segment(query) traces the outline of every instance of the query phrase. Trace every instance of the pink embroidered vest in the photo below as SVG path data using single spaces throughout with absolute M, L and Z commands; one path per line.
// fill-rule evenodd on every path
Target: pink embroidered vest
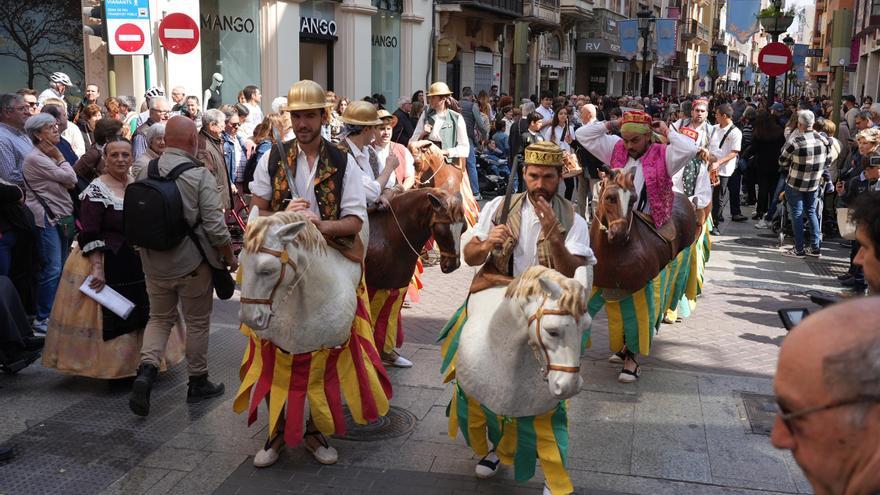
M 651 214 L 656 227 L 660 228 L 671 216 L 674 195 L 672 179 L 669 177 L 666 165 L 666 145 L 654 143 L 649 148 L 640 158 Z M 625 148 L 623 140 L 619 140 L 614 147 L 611 158 L 611 167 L 615 169 L 623 168 L 627 163 L 629 156 Z

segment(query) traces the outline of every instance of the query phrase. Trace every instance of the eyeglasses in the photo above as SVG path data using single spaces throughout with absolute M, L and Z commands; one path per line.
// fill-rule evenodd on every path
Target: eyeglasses
M 226 124 L 228 125 L 232 128 L 239 128 L 241 124 L 239 123 L 230 123 Z
M 880 396 L 870 395 L 861 395 L 852 398 L 833 402 L 825 405 L 809 407 L 795 412 L 788 412 L 784 406 L 777 400 L 776 405 L 777 415 L 787 427 L 789 431 L 793 431 L 791 421 L 818 412 L 837 408 L 845 406 L 859 404 L 880 403 Z
M 26 102 L 29 107 L 32 108 L 36 108 L 38 105 L 38 103 L 36 102 Z

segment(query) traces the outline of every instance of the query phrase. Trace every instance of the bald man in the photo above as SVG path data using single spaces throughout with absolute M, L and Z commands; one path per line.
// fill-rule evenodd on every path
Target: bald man
M 787 336 L 781 348 L 774 386 L 780 411 L 774 425 L 771 441 L 776 448 L 790 450 L 817 494 L 871 495 L 880 493 L 880 374 L 880 326 L 877 321 L 880 297 L 856 299 L 832 306 L 808 317 Z M 843 320 L 848 324 L 844 329 L 840 324 Z

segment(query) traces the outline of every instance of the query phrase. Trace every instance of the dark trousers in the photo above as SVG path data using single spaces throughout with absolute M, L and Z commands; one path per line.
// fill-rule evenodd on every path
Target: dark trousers
M 767 213 L 771 200 L 771 198 L 775 191 L 778 180 L 778 174 L 771 175 L 758 175 L 758 191 L 756 213 L 762 216 Z
M 738 166 L 728 180 L 728 187 L 730 207 L 730 212 L 732 217 L 741 216 L 741 197 L 740 197 L 743 174 Z
M 723 221 L 723 212 L 727 204 L 729 196 L 728 184 L 730 177 L 723 177 L 719 176 L 719 184 L 713 187 L 713 193 L 712 216 L 716 225 Z
M 861 287 L 865 286 L 864 272 L 862 267 L 859 265 L 854 265 L 852 262 L 860 249 L 860 243 L 856 240 L 852 240 L 852 246 L 850 256 L 850 264 L 849 273 L 855 277 L 856 285 Z

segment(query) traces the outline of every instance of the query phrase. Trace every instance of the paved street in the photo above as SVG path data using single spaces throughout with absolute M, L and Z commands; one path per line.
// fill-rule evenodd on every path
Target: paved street
M 540 493 L 541 473 L 529 484 L 516 484 L 508 467 L 493 482 L 478 481 L 472 474 L 476 460 L 461 438 L 447 437 L 445 410 L 451 391 L 440 382 L 437 331 L 463 299 L 473 269 L 465 267 L 445 276 L 436 268 L 427 269 L 422 301 L 403 312 L 407 341 L 402 353 L 415 362 L 414 369 L 389 371 L 394 385 L 394 426 L 383 440 L 333 440 L 341 456 L 338 466 L 320 467 L 301 447 L 286 450 L 276 466 L 258 471 L 252 467 L 252 457 L 265 440 L 265 414 L 249 429 L 245 417 L 231 412 L 244 339 L 237 331 L 237 302 L 217 302 L 209 357 L 212 379 L 223 381 L 228 389 L 222 399 L 193 406 L 185 404 L 186 372 L 182 363 L 161 376 L 154 391 L 152 413 L 144 420 L 127 411 L 127 391 L 114 389 L 102 381 L 64 376 L 35 365 L 14 376 L 0 376 L 3 413 L 0 417 L 0 443 L 14 445 L 18 457 L 0 466 L 0 494 L 103 494 L 364 493 L 391 494 Z M 810 306 L 805 290 L 834 290 L 833 276 L 846 268 L 846 250 L 828 241 L 822 260 L 800 260 L 782 257 L 774 239 L 749 223 L 730 225 L 714 245 L 705 289 L 694 315 L 680 323 L 662 326 L 650 356 L 642 361 L 643 377 L 636 385 L 617 384 L 618 367 L 608 364 L 607 322 L 602 314 L 593 322 L 593 345 L 582 361 L 583 390 L 570 403 L 569 471 L 578 493 L 726 494 L 809 493 L 809 487 L 790 455 L 773 449 L 766 434 L 767 408 L 779 346 L 785 335 L 775 311 L 782 307 Z

